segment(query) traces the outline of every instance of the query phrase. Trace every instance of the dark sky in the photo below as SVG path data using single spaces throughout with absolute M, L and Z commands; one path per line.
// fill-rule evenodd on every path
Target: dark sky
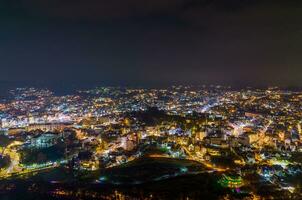
M 0 5 L 0 70 L 0 80 L 19 81 L 50 81 L 83 83 L 88 82 L 96 82 L 110 84 L 136 84 L 210 83 L 263 85 L 302 86 L 302 0 L 296 0 L 1 0 Z

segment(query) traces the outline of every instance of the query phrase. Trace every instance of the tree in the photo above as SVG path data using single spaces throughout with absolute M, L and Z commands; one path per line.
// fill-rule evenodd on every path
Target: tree
M 4 147 L 8 146 L 11 142 L 11 140 L 5 135 L 0 135 L 0 147 Z

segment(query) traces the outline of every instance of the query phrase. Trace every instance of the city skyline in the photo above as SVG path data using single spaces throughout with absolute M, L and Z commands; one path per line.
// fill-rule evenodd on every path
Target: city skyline
M 244 89 L 236 90 L 221 86 L 198 87 L 182 86 L 175 86 L 164 89 L 113 87 L 99 87 L 75 91 L 67 95 L 59 95 L 48 89 L 28 88 L 17 88 L 9 90 L 7 96 L 0 99 L 0 184 L 3 198 L 29 200 L 40 198 L 70 200 L 79 199 L 175 199 L 241 199 L 245 200 L 266 199 L 301 199 L 302 151 L 302 92 L 285 90 L 275 87 L 263 89 Z
M 0 0 L 0 200 L 159 200 L 264 200 L 269 199 L 302 200 L 302 0 Z

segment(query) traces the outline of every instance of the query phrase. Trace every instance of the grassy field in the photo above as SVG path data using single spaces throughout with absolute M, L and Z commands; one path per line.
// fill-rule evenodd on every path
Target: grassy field
M 152 181 L 161 180 L 183 175 L 193 173 L 197 173 L 205 170 L 205 167 L 201 164 L 197 162 L 187 160 L 183 160 L 168 158 L 153 158 L 145 157 L 147 158 L 142 158 L 117 167 L 112 168 L 104 170 L 101 174 L 101 179 L 105 182 L 116 184 L 133 184 Z

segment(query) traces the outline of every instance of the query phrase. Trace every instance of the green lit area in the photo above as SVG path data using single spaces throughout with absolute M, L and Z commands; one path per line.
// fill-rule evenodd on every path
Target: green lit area
M 230 188 L 234 189 L 235 188 L 239 188 L 243 186 L 243 181 L 241 177 L 236 175 L 223 175 L 221 179 L 217 182 L 223 187 L 226 188 Z

